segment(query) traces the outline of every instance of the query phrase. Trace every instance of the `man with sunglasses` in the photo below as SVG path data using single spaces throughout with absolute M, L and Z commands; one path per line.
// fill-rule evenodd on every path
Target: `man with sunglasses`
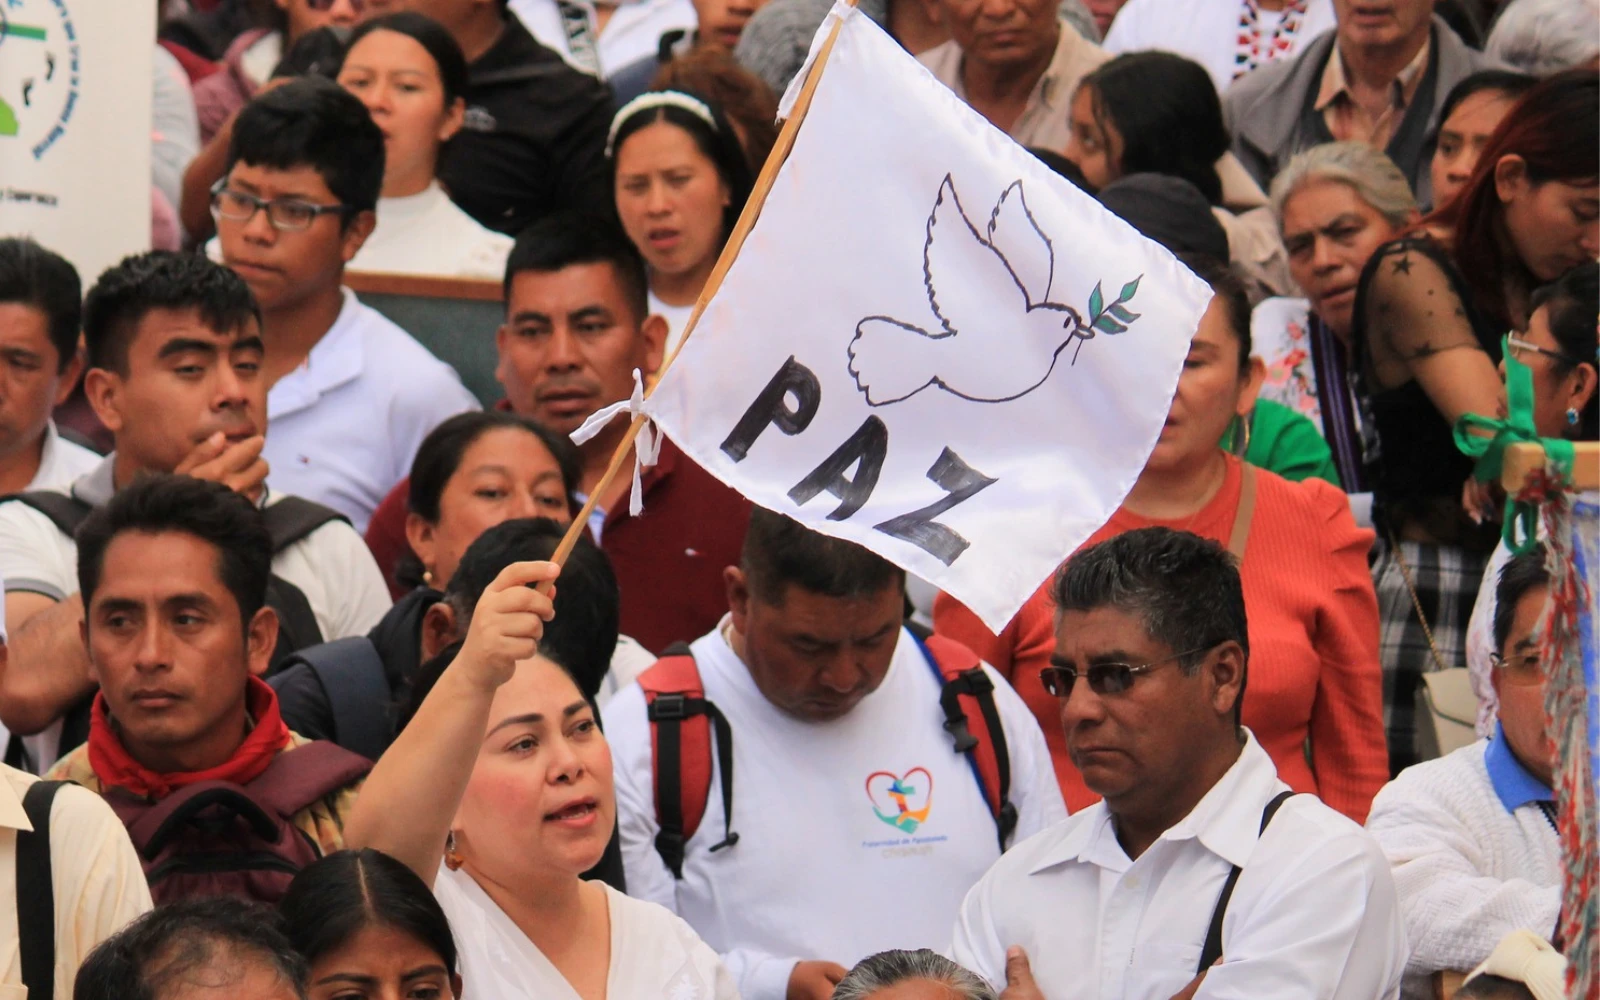
M 328 79 L 305 76 L 263 93 L 238 114 L 230 146 L 227 172 L 213 189 L 212 210 L 219 230 L 215 245 L 223 262 L 241 276 L 261 306 L 270 431 L 263 456 L 272 468 L 275 486 L 340 511 L 361 532 L 387 491 L 406 475 L 421 440 L 445 418 L 479 406 L 455 373 L 402 330 L 342 288 L 343 270 L 373 230 L 384 167 L 384 139 L 362 102 Z
M 1550 591 L 1541 545 L 1510 560 L 1494 585 L 1496 594 L 1491 682 L 1498 698 L 1498 717 L 1492 737 L 1405 770 L 1376 796 L 1367 826 L 1390 861 L 1399 893 L 1411 951 L 1402 995 L 1409 998 L 1433 997 L 1431 977 L 1440 970 L 1469 971 L 1486 959 L 1503 937 L 1520 928 L 1553 939 L 1561 907 L 1562 856 L 1551 784 L 1556 752 L 1545 727 L 1544 700 L 1546 676 L 1539 626 Z
M 1149 527 L 1125 533 L 1074 554 L 1055 579 L 1056 652 L 1042 679 L 1057 698 L 1071 760 L 1102 800 L 1005 854 L 966 898 L 955 932 L 953 958 L 1005 989 L 1007 998 L 1138 998 L 1271 997 L 1277 1000 L 1370 1000 L 1395 996 L 1407 950 L 1393 882 L 1378 846 L 1358 826 L 1311 795 L 1291 795 L 1265 751 L 1239 722 L 1249 651 L 1243 591 L 1235 561 L 1220 545 L 1186 532 Z
M 740 565 L 724 570 L 730 615 L 687 649 L 691 664 L 671 654 L 606 705 L 604 721 L 614 760 L 619 831 L 629 894 L 672 908 L 722 955 L 745 1000 L 825 1000 L 852 964 L 880 950 L 942 944 L 963 896 L 1002 851 L 1066 816 L 1039 724 L 1001 676 L 954 642 L 921 641 L 904 626 L 904 572 L 859 545 L 820 534 L 780 514 L 757 507 L 751 514 Z M 991 689 L 987 730 L 1004 732 L 1010 784 L 999 794 L 1014 807 L 1015 827 L 997 820 L 982 783 L 982 764 L 959 751 L 952 733 L 971 731 L 942 708 L 943 670 L 964 655 Z M 681 754 L 658 750 L 673 745 L 663 671 L 688 665 L 724 724 L 730 748 L 712 771 L 709 748 L 699 755 L 703 784 L 692 794 L 687 779 L 696 757 L 690 730 L 684 730 Z M 682 819 L 704 803 L 697 829 Z M 682 784 L 674 805 L 661 791 Z

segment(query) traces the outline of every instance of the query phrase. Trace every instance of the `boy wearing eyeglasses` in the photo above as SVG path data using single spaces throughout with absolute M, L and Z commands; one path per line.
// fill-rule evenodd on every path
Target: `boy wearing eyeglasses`
M 263 456 L 273 469 L 274 486 L 337 509 L 361 532 L 384 495 L 404 476 L 422 439 L 447 417 L 479 406 L 452 369 L 342 286 L 344 268 L 378 224 L 375 212 L 384 170 L 384 139 L 362 102 L 328 79 L 304 76 L 261 95 L 240 112 L 234 128 L 227 171 L 212 191 L 212 212 L 217 225 L 216 254 L 246 282 L 261 307 L 269 433 Z
M 1508 561 L 1497 581 L 1485 581 L 1496 588 L 1491 682 L 1498 697 L 1498 718 L 1492 737 L 1408 769 L 1377 795 L 1367 824 L 1392 865 L 1411 946 L 1403 996 L 1432 997 L 1431 977 L 1439 971 L 1467 972 L 1486 959 L 1501 939 L 1520 928 L 1552 940 L 1560 913 L 1562 858 L 1551 784 L 1556 753 L 1545 727 L 1544 696 L 1547 676 L 1540 625 L 1550 588 L 1541 545 Z
M 1309 794 L 1293 794 L 1239 715 L 1250 653 L 1243 590 L 1235 560 L 1221 545 L 1188 532 L 1152 526 L 1123 533 L 1070 557 L 1052 585 L 1056 614 L 1055 652 L 1042 680 L 1058 700 L 1068 752 L 1098 801 L 1006 853 L 968 894 L 955 929 L 952 958 L 1005 990 L 1008 1000 L 1059 997 L 1207 998 L 1251 996 L 1290 1000 L 1369 1000 L 1395 997 L 1407 949 L 1393 881 L 1378 846 L 1356 824 Z

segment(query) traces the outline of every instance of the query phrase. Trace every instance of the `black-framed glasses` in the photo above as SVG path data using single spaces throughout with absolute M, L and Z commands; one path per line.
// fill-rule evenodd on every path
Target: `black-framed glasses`
M 1126 692 L 1140 675 L 1199 653 L 1206 652 L 1221 644 L 1215 643 L 1139 665 L 1114 662 L 1095 663 L 1082 670 L 1070 665 L 1053 664 L 1041 670 L 1040 677 L 1046 691 L 1053 696 L 1064 700 L 1068 698 L 1079 676 L 1086 676 L 1091 690 L 1098 695 L 1114 695 Z
M 265 210 L 270 224 L 278 231 L 302 231 L 308 229 L 319 216 L 326 214 L 348 215 L 354 210 L 343 204 L 327 206 L 296 199 L 266 199 L 228 187 L 223 178 L 211 190 L 212 212 L 220 219 L 247 223 L 258 211 Z
M 1563 353 L 1541 347 L 1515 335 L 1507 333 L 1506 338 L 1506 349 L 1517 362 L 1527 365 L 1531 354 L 1538 354 L 1550 358 L 1570 367 L 1576 367 L 1581 362 Z

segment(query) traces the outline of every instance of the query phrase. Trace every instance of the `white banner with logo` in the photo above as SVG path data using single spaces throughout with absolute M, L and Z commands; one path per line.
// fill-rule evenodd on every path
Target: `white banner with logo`
M 151 223 L 152 62 L 156 23 L 155 0 L 0 0 L 0 236 L 30 235 L 75 263 L 87 288 L 110 263 L 149 247 Z
M 713 300 L 645 406 L 667 435 L 713 473 L 761 505 L 868 547 L 952 594 L 998 630 L 1063 559 L 1109 519 L 1136 480 L 1160 433 L 1191 337 L 1211 293 L 1203 283 L 1164 250 L 1144 239 L 968 108 L 866 17 L 841 3 L 821 30 L 844 22 L 798 136 L 754 227 Z

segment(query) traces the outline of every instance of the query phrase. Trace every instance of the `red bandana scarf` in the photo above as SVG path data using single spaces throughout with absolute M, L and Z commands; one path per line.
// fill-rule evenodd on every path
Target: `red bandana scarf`
M 103 786 L 124 788 L 135 794 L 158 800 L 181 787 L 209 780 L 222 780 L 242 785 L 260 776 L 289 741 L 289 730 L 283 721 L 274 689 L 258 678 L 250 677 L 246 689 L 247 709 L 255 724 L 231 758 L 219 766 L 195 772 L 157 773 L 136 762 L 123 746 L 110 722 L 104 693 L 97 694 L 93 703 L 88 748 L 90 764 Z

